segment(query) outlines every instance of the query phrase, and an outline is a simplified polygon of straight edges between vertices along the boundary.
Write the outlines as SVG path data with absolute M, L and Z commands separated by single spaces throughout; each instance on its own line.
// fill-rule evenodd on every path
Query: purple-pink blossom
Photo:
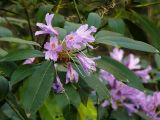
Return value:
M 96 71 L 96 64 L 92 58 L 89 58 L 82 54 L 77 54 L 77 57 L 84 71 L 89 75 L 92 71 Z
M 150 80 L 150 76 L 149 73 L 151 72 L 152 68 L 153 67 L 149 66 L 147 68 L 140 70 L 135 71 L 136 74 L 143 79 L 143 82 L 146 83 Z
M 77 72 L 73 69 L 72 64 L 69 62 L 67 66 L 67 70 L 66 79 L 66 84 L 70 82 L 73 83 L 73 82 L 77 83 L 78 81 L 78 77 L 79 77 Z
M 111 53 L 110 51 L 110 56 L 114 59 L 120 62 L 122 62 L 124 55 L 124 51 L 120 49 L 116 48 L 115 47 Z
M 35 24 L 42 30 L 36 31 L 35 35 L 37 35 L 35 36 L 42 34 L 49 34 L 53 36 L 54 35 L 56 35 L 57 37 L 58 33 L 56 29 L 52 27 L 52 20 L 54 16 L 54 14 L 51 14 L 47 13 L 45 17 L 46 24 L 40 23 Z
M 57 93 L 63 93 L 65 90 L 62 83 L 61 82 L 59 77 L 57 76 L 56 75 L 56 79 L 52 86 L 53 90 Z
M 77 35 L 82 38 L 84 43 L 88 43 L 96 41 L 95 40 L 95 39 L 92 34 L 93 33 L 95 33 L 97 29 L 93 26 L 89 27 L 88 24 L 84 24 L 86 25 L 81 25 L 76 31 Z
M 30 58 L 26 59 L 23 63 L 24 64 L 32 64 L 35 60 L 35 58 Z
M 45 59 L 50 60 L 57 61 L 58 57 L 58 53 L 62 51 L 62 44 L 61 46 L 58 42 L 58 39 L 55 37 L 51 37 L 49 42 L 46 42 L 44 46 L 44 48 L 47 50 L 44 51 L 45 55 Z
M 127 60 L 124 61 L 124 63 L 130 70 L 134 70 L 142 68 L 141 67 L 139 63 L 140 63 L 140 58 L 136 57 L 132 54 L 129 54 Z
M 120 62 L 125 65 L 125 66 L 131 70 L 138 76 L 141 78 L 142 78 L 143 82 L 146 83 L 150 80 L 150 76 L 149 73 L 151 72 L 152 68 L 153 67 L 149 66 L 146 68 L 142 68 L 142 66 L 140 64 L 140 58 L 135 56 L 136 55 L 130 54 L 126 57 L 124 55 L 124 51 L 122 49 L 114 48 L 112 52 L 110 54 L 111 57 L 116 60 Z
M 82 47 L 87 46 L 91 48 L 94 48 L 88 43 L 91 43 L 95 41 L 95 39 L 93 35 L 91 34 L 96 32 L 96 28 L 93 26 L 89 27 L 88 24 L 84 24 L 86 25 L 81 25 L 75 32 L 71 32 L 70 34 L 66 36 L 65 41 L 67 49 L 80 49 Z
M 67 49 L 71 50 L 72 49 L 79 49 L 83 46 L 81 37 L 80 37 L 74 32 L 70 33 L 70 34 L 66 36 L 65 41 Z

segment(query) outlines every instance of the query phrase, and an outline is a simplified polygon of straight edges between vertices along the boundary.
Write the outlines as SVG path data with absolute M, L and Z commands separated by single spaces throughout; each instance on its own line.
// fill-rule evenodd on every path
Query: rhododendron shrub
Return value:
M 31 15 L 25 7 L 25 2 L 20 3 L 24 7 L 27 20 L 19 20 L 17 24 L 20 27 L 24 27 L 23 24 L 28 24 L 30 36 L 27 38 L 31 40 L 25 40 L 26 36 L 22 38 L 14 37 L 1 37 L 0 41 L 15 42 L 9 45 L 11 49 L 2 50 L 0 45 L 0 119 L 5 120 L 9 119 L 18 120 L 132 120 L 160 120 L 160 105 L 159 68 L 158 70 L 160 58 L 159 53 L 160 47 L 155 42 L 158 38 L 154 38 L 153 42 L 147 42 L 141 39 L 136 40 L 128 24 L 136 24 L 129 21 L 131 17 L 125 18 L 121 12 L 114 18 L 104 19 L 105 13 L 99 13 L 98 11 L 90 12 L 85 16 L 82 17 L 78 10 L 77 1 L 73 1 L 78 17 L 79 22 L 78 23 L 71 21 L 72 17 L 63 16 L 58 13 L 63 5 L 68 4 L 58 0 L 54 13 L 50 5 L 51 4 L 39 7 L 36 17 L 33 21 L 30 19 Z M 130 10 L 125 12 L 129 16 L 130 14 L 137 18 L 140 22 L 147 20 L 134 11 Z M 15 24 L 16 19 L 6 18 L 9 19 L 8 24 Z M 150 25 L 148 20 L 144 24 Z M 21 33 L 14 34 L 20 37 Z M 148 34 L 152 33 L 155 30 L 151 30 Z M 129 28 L 124 32 L 123 28 Z M 148 40 L 152 41 L 152 37 L 151 36 Z M 17 14 L 13 12 L 9 12 L 12 14 Z M 147 29 L 153 29 L 153 28 L 147 27 Z

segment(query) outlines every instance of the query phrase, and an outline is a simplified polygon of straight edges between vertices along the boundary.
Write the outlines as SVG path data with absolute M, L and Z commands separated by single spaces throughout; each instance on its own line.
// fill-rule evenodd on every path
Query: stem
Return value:
M 8 105 L 12 108 L 19 117 L 21 120 L 25 120 L 25 118 L 23 118 L 23 117 L 19 112 L 10 101 L 10 99 L 9 101 L 7 97 L 6 100 L 6 101 Z
M 99 100 L 97 92 L 96 93 L 96 102 L 97 108 L 96 106 L 97 110 L 97 120 L 100 120 L 99 109 Z
M 27 10 L 25 6 L 24 5 L 24 9 L 27 19 L 29 28 L 32 39 L 32 41 L 36 41 L 34 39 L 34 37 L 31 25 L 30 18 Z
M 76 1 L 74 0 L 73 0 L 76 11 L 80 22 L 82 23 L 83 22 L 80 15 L 77 5 Z
M 55 11 L 56 15 L 58 13 L 61 7 L 60 7 L 63 0 L 59 0 L 57 7 Z
M 19 14 L 8 10 L 3 8 L 0 8 L 0 10 L 6 12 L 11 13 L 16 15 L 20 15 Z

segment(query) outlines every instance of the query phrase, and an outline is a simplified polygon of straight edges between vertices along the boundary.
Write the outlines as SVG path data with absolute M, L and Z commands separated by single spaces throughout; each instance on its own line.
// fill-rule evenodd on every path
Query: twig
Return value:
M 83 22 L 80 15 L 77 5 L 76 1 L 74 0 L 73 0 L 76 11 L 80 22 L 82 23 Z
M 60 7 L 63 0 L 59 0 L 58 4 L 55 11 L 56 15 L 58 13 L 61 7 Z
M 14 110 L 17 115 L 18 115 L 21 120 L 25 120 L 25 118 L 23 118 L 23 117 L 19 112 L 10 101 L 7 97 L 6 99 L 5 99 L 7 103 L 12 109 L 13 110 Z
M 100 120 L 99 109 L 99 97 L 96 91 L 96 103 L 97 107 L 96 105 L 97 111 L 97 120 Z
M 24 10 L 26 15 L 29 27 L 30 32 L 32 39 L 32 41 L 36 41 L 34 39 L 34 37 L 31 25 L 30 20 L 30 18 L 27 10 L 25 6 L 24 5 Z
M 16 15 L 20 15 L 19 14 L 8 10 L 3 8 L 0 8 L 0 10 L 6 12 L 11 13 Z

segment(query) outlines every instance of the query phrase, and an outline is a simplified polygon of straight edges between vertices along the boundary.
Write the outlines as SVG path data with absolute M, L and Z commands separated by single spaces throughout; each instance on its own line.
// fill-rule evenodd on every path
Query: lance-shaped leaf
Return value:
M 9 53 L 1 48 L 0 49 L 0 56 L 4 56 L 8 54 Z
M 9 84 L 7 79 L 6 79 L 2 76 L 0 76 L 0 100 L 4 98 L 7 94 L 9 91 Z
M 102 98 L 108 99 L 110 97 L 109 92 L 106 86 L 99 80 L 99 76 L 95 73 L 94 74 L 88 75 L 83 76 L 80 74 L 81 79 L 85 81 L 85 84 L 86 82 L 88 86 L 96 91 L 99 97 Z
M 132 11 L 132 15 L 134 16 L 134 19 L 131 19 L 136 21 L 134 22 L 138 25 L 150 36 L 152 45 L 155 46 L 160 52 L 160 41 L 159 43 L 160 39 L 160 36 L 159 38 L 160 32 L 160 31 L 156 25 L 155 25 L 145 17 L 141 15 L 140 15 L 134 11 Z M 129 17 L 128 19 L 130 19 Z
M 39 66 L 33 65 L 23 65 L 21 66 L 15 70 L 11 76 L 11 80 L 10 81 L 11 86 L 16 84 L 17 83 L 21 81 L 25 78 L 31 75 L 38 67 Z
M 73 31 L 77 31 L 75 30 L 80 27 L 80 24 L 78 24 L 70 22 L 65 22 L 64 28 L 67 32 L 67 34 L 68 34 Z
M 125 33 L 125 24 L 123 20 L 122 19 L 118 19 L 110 18 L 108 20 L 108 26 L 111 31 L 117 32 L 123 34 Z
M 116 32 L 115 32 L 104 30 L 100 30 L 102 31 L 97 32 L 95 36 L 96 40 L 97 39 L 108 36 L 122 36 L 124 35 Z
M 13 51 L 9 53 L 5 56 L 0 59 L 0 62 L 7 61 L 14 61 L 23 60 L 28 58 L 39 57 L 43 57 L 44 55 L 41 51 L 30 49 L 25 49 L 23 50 L 19 50 Z
M 45 102 L 44 104 L 39 111 L 40 115 L 42 120 L 65 120 L 63 116 L 63 113 L 61 109 L 58 105 L 54 97 L 53 96 L 49 96 Z
M 139 79 L 135 74 L 122 64 L 114 60 L 109 57 L 102 57 L 101 59 L 97 61 L 97 67 L 101 69 L 105 70 L 112 74 L 119 80 L 120 80 L 128 82 L 128 86 L 129 85 L 140 90 L 144 90 L 143 83 L 142 85 L 142 80 Z
M 11 42 L 25 44 L 32 45 L 41 46 L 39 44 L 33 41 L 29 41 L 18 38 L 12 37 L 1 37 L 0 40 L 0 42 Z
M 42 63 L 40 67 L 35 71 L 31 77 L 29 77 L 27 86 L 26 87 L 23 94 L 22 95 L 22 102 L 26 111 L 28 114 L 29 117 L 31 114 L 36 112 L 43 104 L 45 100 L 48 96 L 49 92 L 51 89 L 51 88 L 54 78 L 55 75 L 52 62 L 47 61 L 43 63 Z
M 136 50 L 148 52 L 158 53 L 159 51 L 157 49 L 150 45 L 146 43 L 140 41 L 134 40 L 130 38 L 117 36 L 107 36 L 105 37 L 100 37 L 96 39 L 97 44 L 98 43 L 100 43 L 104 44 L 118 47 L 122 47 L 131 49 Z

